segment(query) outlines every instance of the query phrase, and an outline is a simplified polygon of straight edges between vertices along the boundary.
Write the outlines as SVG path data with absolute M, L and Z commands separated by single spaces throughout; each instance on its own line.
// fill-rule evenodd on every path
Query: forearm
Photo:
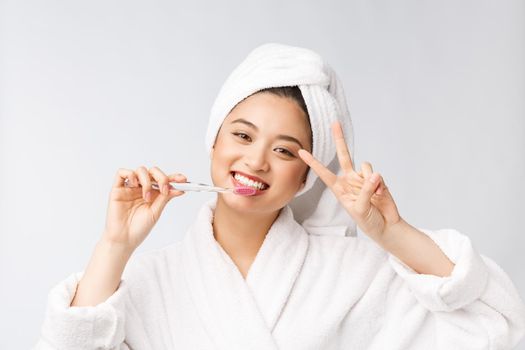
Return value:
M 444 277 L 450 275 L 455 265 L 441 250 L 437 244 L 429 237 L 412 226 L 402 219 L 392 226 L 383 234 L 383 238 L 377 243 L 384 249 L 402 261 L 418 273 L 433 275 Z
M 95 306 L 103 302 L 117 290 L 126 264 L 132 254 L 132 250 L 127 247 L 103 241 L 99 241 L 97 245 L 82 278 L 79 282 L 76 293 L 71 303 L 71 306 Z

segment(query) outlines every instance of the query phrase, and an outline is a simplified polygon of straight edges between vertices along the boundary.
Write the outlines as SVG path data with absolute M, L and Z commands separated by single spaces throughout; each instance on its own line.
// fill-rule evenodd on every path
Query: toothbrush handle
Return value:
M 231 191 L 231 189 L 224 188 L 220 187 L 216 187 L 204 184 L 194 183 L 188 182 L 184 183 L 174 182 L 170 182 L 171 187 L 177 190 L 186 191 L 195 191 L 199 192 L 201 191 L 218 192 L 222 192 Z M 152 188 L 159 190 L 158 184 L 154 182 L 152 184 Z

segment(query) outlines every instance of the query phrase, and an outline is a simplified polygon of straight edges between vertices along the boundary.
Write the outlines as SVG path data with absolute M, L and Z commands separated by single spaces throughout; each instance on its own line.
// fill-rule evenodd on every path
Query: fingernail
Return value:
M 378 178 L 379 180 L 379 175 L 376 173 L 374 173 L 374 175 L 373 173 L 369 179 L 369 181 L 373 183 L 377 182 Z

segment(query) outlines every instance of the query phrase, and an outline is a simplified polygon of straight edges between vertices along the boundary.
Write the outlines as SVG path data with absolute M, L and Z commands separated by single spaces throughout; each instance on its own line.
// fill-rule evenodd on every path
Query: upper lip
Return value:
M 234 169 L 233 173 L 236 173 L 243 176 L 248 178 L 254 181 L 256 181 L 264 184 L 268 186 L 270 185 L 259 177 L 247 174 L 240 171 L 235 171 Z

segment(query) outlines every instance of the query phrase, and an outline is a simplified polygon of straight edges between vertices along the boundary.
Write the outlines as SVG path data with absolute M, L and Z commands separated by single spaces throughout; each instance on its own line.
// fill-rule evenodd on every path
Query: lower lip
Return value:
M 230 173 L 231 178 L 233 183 L 236 188 L 241 186 L 244 187 L 248 187 L 252 188 L 251 186 L 247 186 L 237 181 L 234 177 L 233 173 Z M 262 194 L 267 191 L 268 187 L 267 189 L 263 190 L 256 189 L 256 191 L 252 196 L 256 196 Z M 246 196 L 246 197 L 250 197 L 251 196 Z

